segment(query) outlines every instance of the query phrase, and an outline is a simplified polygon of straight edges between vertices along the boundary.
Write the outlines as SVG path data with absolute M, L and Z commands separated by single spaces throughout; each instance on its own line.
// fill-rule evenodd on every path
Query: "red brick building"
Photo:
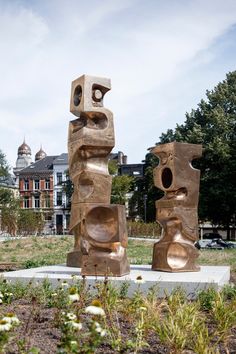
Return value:
M 19 188 L 21 208 L 26 209 L 32 208 L 36 211 L 43 212 L 46 223 L 44 232 L 50 232 L 50 228 L 52 228 L 53 206 L 53 161 L 56 156 L 46 156 L 18 172 L 19 178 Z

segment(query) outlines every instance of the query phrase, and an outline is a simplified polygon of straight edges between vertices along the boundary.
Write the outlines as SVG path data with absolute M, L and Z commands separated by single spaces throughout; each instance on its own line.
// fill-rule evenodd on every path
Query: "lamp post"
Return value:
M 65 203 L 62 203 L 62 214 L 63 212 L 62 219 L 62 230 L 63 236 L 65 232 L 64 233 L 65 229 L 64 226 L 65 212 L 66 207 Z
M 147 209 L 147 194 L 144 194 L 143 198 L 144 202 L 144 222 L 146 223 Z

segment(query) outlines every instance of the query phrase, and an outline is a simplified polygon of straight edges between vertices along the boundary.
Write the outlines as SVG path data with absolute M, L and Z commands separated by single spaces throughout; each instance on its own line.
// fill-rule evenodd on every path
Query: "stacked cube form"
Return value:
M 195 248 L 194 243 L 198 238 L 198 215 L 197 210 L 199 193 L 200 171 L 192 167 L 191 162 L 193 159 L 201 157 L 202 153 L 202 145 L 173 142 L 157 146 L 151 150 L 159 159 L 159 164 L 154 170 L 154 185 L 165 192 L 165 196 L 156 202 L 157 214 L 157 220 L 161 225 L 163 229 L 163 233 L 159 242 L 155 243 L 153 253 L 152 269 L 155 270 L 174 272 L 199 271 L 200 269 L 195 263 L 199 251 Z
M 128 238 L 126 225 L 125 206 L 110 204 L 112 178 L 108 171 L 108 157 L 115 143 L 113 121 L 113 113 L 103 106 L 103 97 L 111 88 L 110 79 L 95 77 L 84 75 L 72 82 L 70 110 L 77 118 L 69 123 L 68 151 L 69 161 L 69 173 L 74 186 L 72 201 L 70 227 L 75 239 L 74 250 L 67 255 L 67 265 L 73 267 L 81 267 L 81 275 L 89 275 L 120 276 L 130 273 L 126 252 Z

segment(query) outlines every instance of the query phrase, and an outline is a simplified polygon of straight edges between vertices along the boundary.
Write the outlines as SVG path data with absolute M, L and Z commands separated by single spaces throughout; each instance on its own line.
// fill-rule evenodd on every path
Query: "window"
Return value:
M 47 178 L 45 180 L 45 189 L 48 190 L 50 189 L 50 180 L 51 179 Z
M 62 192 L 57 192 L 57 199 L 56 204 L 57 206 L 61 206 L 62 204 Z
M 24 198 L 24 208 L 29 208 L 29 197 L 27 196 L 25 197 Z
M 57 175 L 57 184 L 61 184 L 62 182 L 62 172 L 58 172 Z
M 35 196 L 34 199 L 34 207 L 36 208 L 40 208 L 40 197 L 39 196 Z
M 35 190 L 39 190 L 40 188 L 40 183 L 39 179 L 35 179 L 34 182 L 34 188 Z
M 51 196 L 47 195 L 45 197 L 45 208 L 50 208 L 50 197 Z
M 29 181 L 30 180 L 26 179 L 24 181 L 24 190 L 29 190 Z

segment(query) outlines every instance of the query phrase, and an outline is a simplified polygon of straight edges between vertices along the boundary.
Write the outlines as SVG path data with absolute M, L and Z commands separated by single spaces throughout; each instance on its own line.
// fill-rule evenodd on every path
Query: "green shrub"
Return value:
M 215 300 L 216 300 L 217 292 L 214 288 L 208 288 L 210 289 L 200 291 L 198 294 L 197 299 L 199 302 L 201 310 L 208 311 L 212 310 L 213 309 Z
M 128 230 L 128 235 L 132 237 L 141 237 L 139 236 L 151 238 L 156 238 L 160 237 L 161 233 L 161 228 L 159 224 L 154 222 L 153 223 L 135 222 L 130 222 L 130 220 L 127 224 Z

